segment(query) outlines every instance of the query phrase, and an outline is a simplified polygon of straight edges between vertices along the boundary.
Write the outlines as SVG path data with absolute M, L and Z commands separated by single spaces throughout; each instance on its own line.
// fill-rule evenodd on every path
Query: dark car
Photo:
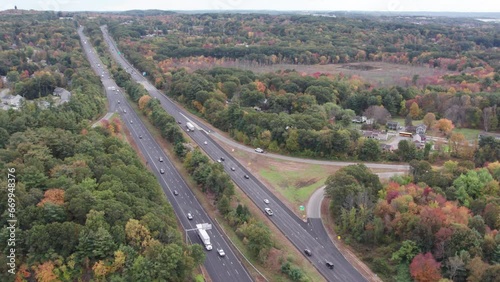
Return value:
M 326 261 L 326 266 L 331 269 L 334 269 L 334 264 L 328 261 Z
M 312 256 L 312 253 L 310 249 L 305 249 L 304 252 L 306 255 L 311 256 Z
M 225 158 L 223 157 L 220 158 L 221 161 L 225 161 Z
M 142 135 L 139 135 L 139 138 L 142 139 L 143 138 Z
M 177 196 L 179 194 L 177 190 L 175 190 L 174 189 L 173 194 Z
M 249 179 L 249 176 L 248 175 L 244 175 L 244 176 L 245 179 Z

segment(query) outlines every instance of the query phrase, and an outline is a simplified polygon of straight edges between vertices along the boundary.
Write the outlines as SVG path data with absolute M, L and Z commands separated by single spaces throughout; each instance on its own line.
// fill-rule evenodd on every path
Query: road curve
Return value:
M 295 157 L 286 156 L 272 153 L 265 153 L 264 156 L 280 159 L 288 161 L 307 163 L 311 164 L 328 165 L 343 166 L 354 165 L 359 163 L 363 163 L 365 165 L 369 168 L 385 169 L 389 169 L 397 171 L 409 171 L 409 165 L 384 164 L 378 163 L 352 162 L 333 161 L 321 160 L 307 159 Z M 215 132 L 211 132 L 211 136 L 216 138 L 225 143 L 229 145 L 244 151 L 248 152 L 263 155 L 255 152 L 253 148 L 250 148 L 226 137 L 219 133 Z

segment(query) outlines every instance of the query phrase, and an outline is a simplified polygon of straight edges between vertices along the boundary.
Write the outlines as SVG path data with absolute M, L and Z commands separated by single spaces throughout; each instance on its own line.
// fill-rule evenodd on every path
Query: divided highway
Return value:
M 152 97 L 159 99 L 163 108 L 180 123 L 183 130 L 187 131 L 186 122 L 190 122 L 195 125 L 196 130 L 187 132 L 196 143 L 214 160 L 225 159 L 222 163 L 226 171 L 237 185 L 243 190 L 262 211 L 266 208 L 271 208 L 275 214 L 268 217 L 296 247 L 302 252 L 306 249 L 311 250 L 312 255 L 307 257 L 324 277 L 329 281 L 356 282 L 366 280 L 344 257 L 332 243 L 323 227 L 316 224 L 312 225 L 311 221 L 305 223 L 292 212 L 241 164 L 212 139 L 210 128 L 202 124 L 197 124 L 195 119 L 185 110 L 179 107 L 151 84 L 118 53 L 117 45 L 108 34 L 106 27 L 102 25 L 101 29 L 110 49 L 113 58 L 132 75 L 132 79 L 143 85 Z M 333 263 L 334 269 L 330 268 L 326 265 L 327 261 Z M 265 203 L 263 199 L 268 199 L 270 203 Z
M 94 71 L 99 75 L 106 90 L 106 94 L 109 102 L 109 111 L 119 113 L 143 155 L 146 159 L 149 166 L 157 178 L 167 198 L 172 205 L 179 220 L 185 230 L 195 229 L 197 223 L 212 223 L 212 229 L 207 231 L 210 237 L 213 247 L 212 251 L 205 251 L 206 255 L 205 266 L 212 280 L 217 282 L 238 281 L 246 282 L 253 281 L 246 269 L 241 263 L 226 240 L 206 213 L 192 192 L 171 162 L 130 105 L 125 97 L 103 66 L 98 56 L 83 32 L 83 27 L 79 27 L 78 32 L 83 48 Z M 195 230 L 186 232 L 191 242 L 202 244 Z M 225 253 L 224 257 L 219 256 L 217 249 L 223 249 Z M 192 214 L 192 219 L 188 219 L 188 213 Z

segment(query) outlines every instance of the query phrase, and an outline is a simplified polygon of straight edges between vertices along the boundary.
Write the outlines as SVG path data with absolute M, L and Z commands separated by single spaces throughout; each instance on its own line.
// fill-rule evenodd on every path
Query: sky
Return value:
M 0 0 L 0 10 L 12 9 L 15 5 L 20 9 L 24 9 L 64 11 L 120 11 L 136 9 L 185 10 L 258 10 L 309 11 L 313 10 L 318 11 L 322 10 L 335 11 L 373 11 L 394 12 L 419 11 L 442 12 L 500 12 L 500 0 Z

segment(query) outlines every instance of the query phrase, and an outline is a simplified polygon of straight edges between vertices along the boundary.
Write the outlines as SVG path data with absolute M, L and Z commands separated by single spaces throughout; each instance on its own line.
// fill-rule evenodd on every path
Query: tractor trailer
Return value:
M 188 123 L 187 121 L 186 126 L 189 132 L 190 131 L 194 131 L 195 128 L 193 124 L 189 122 Z
M 204 229 L 202 224 L 198 224 L 196 225 L 198 234 L 206 249 L 207 251 L 212 250 L 212 246 L 210 242 L 210 238 L 208 234 L 205 229 Z

